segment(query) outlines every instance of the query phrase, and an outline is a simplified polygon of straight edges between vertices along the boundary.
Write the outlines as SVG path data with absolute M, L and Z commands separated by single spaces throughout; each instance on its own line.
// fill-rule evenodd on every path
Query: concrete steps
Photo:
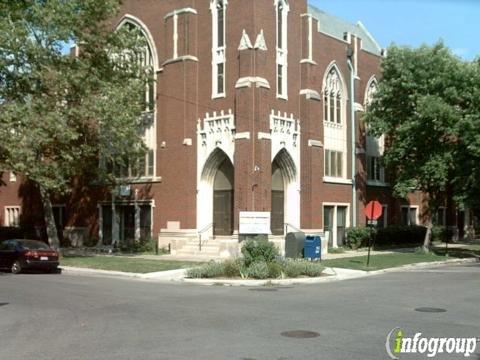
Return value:
M 215 243 L 215 239 L 209 239 L 203 242 L 200 251 L 198 240 L 189 240 L 182 248 L 177 250 L 176 255 L 181 256 L 202 256 L 210 258 L 219 257 L 220 255 L 220 247 L 219 243 Z

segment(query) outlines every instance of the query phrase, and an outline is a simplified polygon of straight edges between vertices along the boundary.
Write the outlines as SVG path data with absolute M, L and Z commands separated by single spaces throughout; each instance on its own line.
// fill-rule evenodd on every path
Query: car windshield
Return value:
M 18 242 L 23 249 L 33 250 L 48 249 L 49 249 L 48 245 L 42 242 L 33 240 L 20 240 L 22 241 L 18 241 Z

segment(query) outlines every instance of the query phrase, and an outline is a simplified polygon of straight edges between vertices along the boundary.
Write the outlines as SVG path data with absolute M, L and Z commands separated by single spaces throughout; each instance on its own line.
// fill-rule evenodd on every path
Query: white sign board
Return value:
M 270 212 L 263 212 L 241 211 L 239 215 L 239 234 L 270 234 Z

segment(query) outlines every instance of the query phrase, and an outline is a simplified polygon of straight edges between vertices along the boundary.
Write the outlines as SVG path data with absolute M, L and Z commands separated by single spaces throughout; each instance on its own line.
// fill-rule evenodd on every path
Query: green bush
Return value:
M 257 279 L 265 279 L 269 277 L 269 269 L 267 263 L 264 261 L 258 261 L 251 263 L 248 267 L 246 273 L 247 273 L 247 277 Z
M 443 226 L 433 226 L 432 231 L 432 241 L 440 241 L 442 242 L 451 241 L 451 240 L 453 236 L 453 230 L 450 228 Z
M 241 259 L 238 259 L 234 260 L 226 260 L 223 264 L 223 272 L 225 276 L 231 278 L 235 277 L 239 277 L 241 276 L 244 265 L 242 260 Z
M 303 274 L 304 268 L 304 263 L 303 265 L 304 260 L 298 260 L 288 259 L 283 262 L 282 266 L 286 277 L 294 278 L 298 277 Z
M 424 239 L 426 231 L 426 228 L 423 226 L 419 226 L 415 225 L 413 226 L 389 226 L 383 229 L 378 229 L 377 231 L 375 243 L 375 248 L 394 247 L 414 247 L 423 244 Z
M 277 278 L 281 278 L 283 273 L 283 269 L 280 263 L 276 262 L 269 262 L 271 263 L 267 263 L 268 271 L 268 278 L 276 279 Z
M 120 248 L 121 252 L 130 253 L 135 253 L 152 252 L 155 248 L 155 240 L 153 240 L 149 238 L 145 239 L 140 239 L 139 241 L 135 241 L 132 243 L 127 244 L 125 243 L 120 244 Z
M 310 277 L 316 277 L 321 276 L 322 272 L 323 272 L 324 268 L 320 263 L 314 262 L 306 262 L 304 272 L 301 274 Z
M 211 260 L 210 262 L 202 266 L 190 269 L 187 272 L 187 277 L 192 278 L 211 278 L 220 277 L 224 275 L 224 264 L 215 262 Z
M 253 263 L 261 261 L 267 263 L 275 261 L 279 254 L 278 250 L 275 245 L 267 240 L 260 239 L 248 239 L 242 247 L 241 251 L 243 255 L 244 259 L 245 266 L 249 267 Z
M 359 247 L 363 247 L 368 246 L 368 242 L 370 237 L 375 230 L 369 227 L 356 227 L 347 229 L 345 245 L 352 249 L 358 249 Z
M 300 260 L 286 259 L 282 264 L 283 270 L 286 276 L 286 277 L 295 278 L 300 276 L 317 277 L 321 275 L 324 269 L 321 263 L 308 261 L 307 260 L 299 259 Z

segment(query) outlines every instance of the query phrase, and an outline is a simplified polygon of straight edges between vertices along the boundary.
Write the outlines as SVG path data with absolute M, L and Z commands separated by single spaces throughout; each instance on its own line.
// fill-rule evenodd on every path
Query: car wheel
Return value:
M 22 271 L 22 267 L 20 261 L 19 262 L 18 260 L 14 262 L 11 267 L 11 272 L 14 274 L 18 274 Z

